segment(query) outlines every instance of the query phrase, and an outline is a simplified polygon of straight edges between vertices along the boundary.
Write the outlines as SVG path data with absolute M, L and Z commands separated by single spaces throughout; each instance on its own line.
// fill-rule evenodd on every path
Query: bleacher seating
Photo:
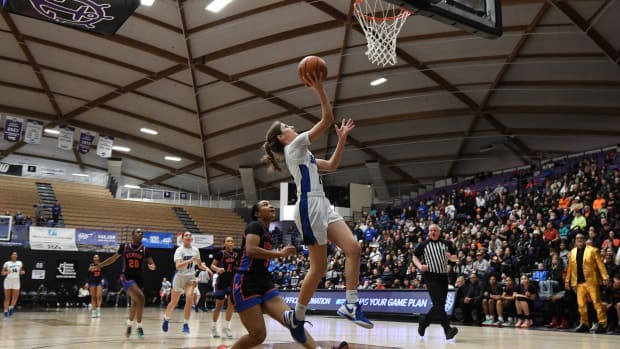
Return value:
M 0 215 L 2 215 L 8 211 L 13 215 L 18 211 L 22 212 L 25 216 L 29 216 L 34 220 L 34 209 L 33 205 L 37 203 L 39 199 L 35 184 L 35 180 L 31 179 L 24 179 L 16 177 L 6 176 L 0 176 Z
M 210 208 L 190 206 L 183 207 L 194 221 L 202 232 L 214 235 L 214 242 L 215 246 L 223 246 L 223 241 L 225 237 L 232 236 L 238 244 L 239 242 L 240 244 L 246 224 L 240 216 L 230 209 Z
M 0 209 L 3 214 L 7 210 L 13 215 L 18 211 L 34 218 L 34 210 L 33 205 L 40 200 L 36 190 L 36 182 L 50 183 L 61 206 L 65 224 L 69 228 L 84 228 L 126 231 L 139 227 L 145 230 L 179 232 L 185 229 L 172 209 L 173 205 L 122 200 L 114 199 L 106 188 L 100 186 L 68 182 L 0 176 Z M 240 242 L 245 228 L 245 221 L 232 210 L 228 209 L 193 207 L 185 207 L 203 233 L 213 234 L 216 246 L 220 246 L 224 236 L 232 236 Z

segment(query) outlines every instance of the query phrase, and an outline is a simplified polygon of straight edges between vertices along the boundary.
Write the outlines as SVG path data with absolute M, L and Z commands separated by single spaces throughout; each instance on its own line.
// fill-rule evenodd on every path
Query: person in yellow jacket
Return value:
M 589 332 L 590 324 L 587 308 L 587 298 L 589 297 L 593 304 L 597 313 L 598 325 L 595 333 L 606 333 L 607 318 L 605 310 L 602 305 L 601 300 L 600 289 L 601 283 L 607 284 L 610 280 L 600 255 L 598 249 L 585 244 L 585 238 L 583 234 L 578 233 L 575 239 L 575 246 L 570 253 L 568 267 L 565 282 L 566 289 L 571 289 L 576 292 L 577 296 L 578 308 L 581 319 L 580 325 L 576 328 L 576 332 Z

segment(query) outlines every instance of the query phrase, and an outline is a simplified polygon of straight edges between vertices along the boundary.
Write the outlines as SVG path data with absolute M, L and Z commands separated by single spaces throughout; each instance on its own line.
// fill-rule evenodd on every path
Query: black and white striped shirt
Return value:
M 434 240 L 428 239 L 418 245 L 413 254 L 420 259 L 422 263 L 428 265 L 428 271 L 432 273 L 443 274 L 447 274 L 447 265 L 448 259 L 445 254 L 445 252 L 455 253 L 454 248 L 451 244 L 443 239 Z

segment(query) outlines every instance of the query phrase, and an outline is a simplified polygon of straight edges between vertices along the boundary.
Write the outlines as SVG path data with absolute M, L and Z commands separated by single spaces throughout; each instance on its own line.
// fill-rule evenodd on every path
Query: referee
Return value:
M 444 329 L 445 335 L 448 340 L 454 338 L 458 331 L 457 327 L 451 327 L 445 311 L 445 306 L 449 283 L 447 271 L 447 264 L 448 260 L 456 263 L 457 259 L 453 246 L 448 242 L 441 238 L 440 228 L 436 223 L 429 226 L 428 239 L 421 243 L 414 251 L 413 261 L 416 267 L 423 272 L 423 280 L 427 286 L 428 291 L 432 301 L 433 306 L 426 316 L 421 316 L 419 321 L 418 334 L 423 337 L 426 329 L 434 319 L 438 319 Z

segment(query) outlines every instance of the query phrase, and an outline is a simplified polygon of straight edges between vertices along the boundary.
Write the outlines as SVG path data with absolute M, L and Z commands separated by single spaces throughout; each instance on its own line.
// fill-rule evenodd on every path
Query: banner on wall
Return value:
M 210 234 L 192 234 L 193 239 L 192 246 L 200 249 L 205 248 L 209 248 L 213 246 L 214 244 L 214 236 Z M 176 241 L 176 245 L 178 246 L 182 246 L 182 237 L 183 233 L 178 233 L 177 236 Z
M 105 158 L 110 158 L 112 154 L 112 150 L 114 139 L 114 138 L 115 137 L 101 134 L 99 136 L 96 153 L 99 156 Z
M 32 0 L 28 1 L 22 0 L 2 0 L 2 5 L 7 11 L 39 20 L 101 34 L 110 35 L 115 33 L 140 5 L 140 0 Z
M 58 148 L 59 148 L 63 150 L 71 150 L 73 147 L 74 134 L 75 128 L 71 126 L 63 125 L 62 124 L 59 128 L 58 143 Z
M 27 125 L 24 137 L 24 142 L 30 144 L 34 144 L 36 145 L 41 143 L 42 136 L 43 132 L 43 125 L 44 125 L 42 121 L 27 119 Z
M 117 231 L 81 229 L 76 229 L 76 242 L 80 251 L 105 252 L 116 252 L 119 246 L 118 235 Z
M 31 226 L 29 230 L 29 235 L 30 245 L 32 250 L 53 250 L 74 251 L 78 251 L 75 237 L 76 230 L 71 228 L 60 228 L 38 227 L 33 227 Z
M 23 126 L 23 119 L 21 118 L 6 115 L 5 119 L 4 130 L 4 140 L 12 142 L 18 142 L 20 139 Z
M 57 261 L 56 268 L 56 279 L 77 279 L 78 261 L 72 260 L 66 260 L 62 259 Z
M 81 130 L 81 131 L 78 144 L 78 151 L 82 154 L 87 154 L 90 150 L 91 146 L 94 144 L 94 140 L 97 135 L 97 133 L 85 130 Z
M 0 246 L 14 246 L 27 247 L 29 246 L 28 237 L 28 226 L 24 225 L 12 225 L 11 228 L 10 240 L 6 241 L 0 241 Z M 0 225 L 4 223 L 0 222 Z M 1 221 L 1 217 L 0 220 Z
M 432 302 L 429 294 L 427 290 L 380 290 L 374 291 L 358 290 L 358 301 L 364 307 L 364 311 L 370 313 L 390 313 L 413 314 L 426 314 L 432 308 Z M 308 306 L 308 309 L 323 311 L 336 311 L 341 305 L 347 303 L 343 293 L 339 291 L 317 290 L 312 297 Z M 280 291 L 280 296 L 293 308 L 297 302 L 298 296 L 298 292 Z M 454 308 L 454 303 L 456 290 L 449 290 L 447 296 L 445 310 L 448 316 L 451 316 Z
M 2 162 L 0 162 L 0 174 L 6 175 L 17 176 L 21 176 L 22 174 L 22 165 L 14 165 Z
M 174 248 L 174 243 L 175 241 L 173 233 L 157 232 L 144 232 L 143 235 L 142 243 L 145 247 L 149 248 L 153 248 L 170 249 Z

